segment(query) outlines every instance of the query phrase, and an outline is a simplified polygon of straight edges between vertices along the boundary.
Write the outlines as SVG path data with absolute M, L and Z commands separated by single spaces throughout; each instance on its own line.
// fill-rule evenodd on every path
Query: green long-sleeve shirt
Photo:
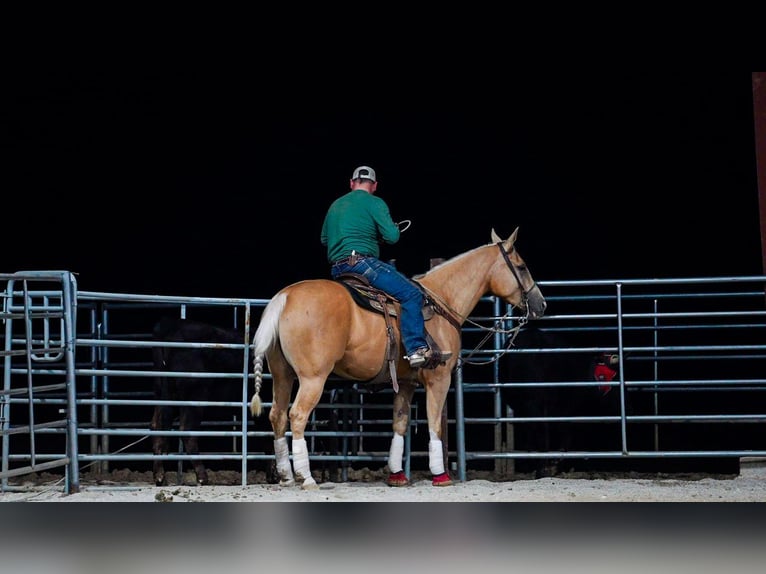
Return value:
M 331 205 L 325 217 L 321 232 L 321 243 L 327 247 L 327 256 L 330 263 L 350 256 L 353 249 L 359 254 L 380 256 L 380 243 L 394 244 L 400 239 L 400 232 L 398 226 L 392 219 L 387 205 L 384 200 L 362 189 L 355 189 L 336 199 Z

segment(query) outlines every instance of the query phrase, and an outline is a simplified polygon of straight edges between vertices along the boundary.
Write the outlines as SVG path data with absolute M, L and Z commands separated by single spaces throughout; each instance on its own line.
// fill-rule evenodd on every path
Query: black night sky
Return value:
M 357 81 L 278 82 L 222 64 L 160 63 L 150 66 L 123 62 L 106 67 L 52 66 L 22 71 L 10 85 L 11 103 L 5 112 L 7 169 L 2 198 L 3 225 L 6 229 L 1 271 L 65 269 L 77 272 L 80 290 L 196 296 L 266 298 L 286 283 L 330 274 L 318 236 L 326 207 L 346 190 L 352 170 L 361 163 L 375 167 L 380 181 L 378 194 L 388 202 L 394 219 L 414 222 L 399 243 L 383 250 L 408 276 L 426 271 L 431 257 L 450 257 L 488 242 L 492 227 L 504 238 L 520 225 L 517 247 L 537 280 L 761 275 L 761 262 L 751 72 L 721 73 L 694 71 L 632 72 L 586 71 L 519 73 L 494 81 L 384 82 L 365 91 Z

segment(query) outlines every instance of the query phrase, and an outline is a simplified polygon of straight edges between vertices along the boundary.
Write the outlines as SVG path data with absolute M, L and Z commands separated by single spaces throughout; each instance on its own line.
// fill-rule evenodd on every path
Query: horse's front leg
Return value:
M 399 380 L 399 392 L 394 396 L 393 415 L 393 434 L 388 457 L 389 476 L 386 483 L 390 486 L 405 486 L 409 484 L 409 480 L 403 469 L 404 436 L 407 432 L 410 420 L 411 401 L 416 387 L 413 382 Z
M 451 379 L 451 373 L 443 368 L 435 371 L 433 376 L 428 377 L 425 383 L 427 414 L 429 430 L 429 468 L 433 476 L 432 482 L 433 486 L 448 486 L 453 484 L 449 475 L 445 468 L 445 456 L 442 438 L 448 430 L 441 425 L 446 419 L 443 414 Z

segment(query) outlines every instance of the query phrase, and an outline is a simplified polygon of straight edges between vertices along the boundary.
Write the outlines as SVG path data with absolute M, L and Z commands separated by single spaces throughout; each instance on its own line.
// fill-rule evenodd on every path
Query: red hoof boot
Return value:
M 393 487 L 408 486 L 409 482 L 404 472 L 400 470 L 399 472 L 393 473 L 389 475 L 387 482 L 388 485 Z
M 449 486 L 453 484 L 450 477 L 448 472 L 444 471 L 446 472 L 434 476 L 432 482 L 432 486 Z

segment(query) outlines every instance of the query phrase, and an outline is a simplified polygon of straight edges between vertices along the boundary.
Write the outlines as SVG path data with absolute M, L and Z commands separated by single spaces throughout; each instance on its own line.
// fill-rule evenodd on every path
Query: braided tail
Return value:
M 250 409 L 253 417 L 257 417 L 261 414 L 262 408 L 262 403 L 259 394 L 261 389 L 263 376 L 263 354 L 259 355 L 256 355 L 254 359 L 254 373 L 255 387 L 254 394 L 251 400 Z
M 288 296 L 282 292 L 274 296 L 265 308 L 253 339 L 253 365 L 255 384 L 255 391 L 251 400 L 250 409 L 253 417 L 259 416 L 262 409 L 261 400 L 259 394 L 262 386 L 263 376 L 264 357 L 269 349 L 278 344 L 279 335 L 278 331 L 280 315 L 285 306 Z

